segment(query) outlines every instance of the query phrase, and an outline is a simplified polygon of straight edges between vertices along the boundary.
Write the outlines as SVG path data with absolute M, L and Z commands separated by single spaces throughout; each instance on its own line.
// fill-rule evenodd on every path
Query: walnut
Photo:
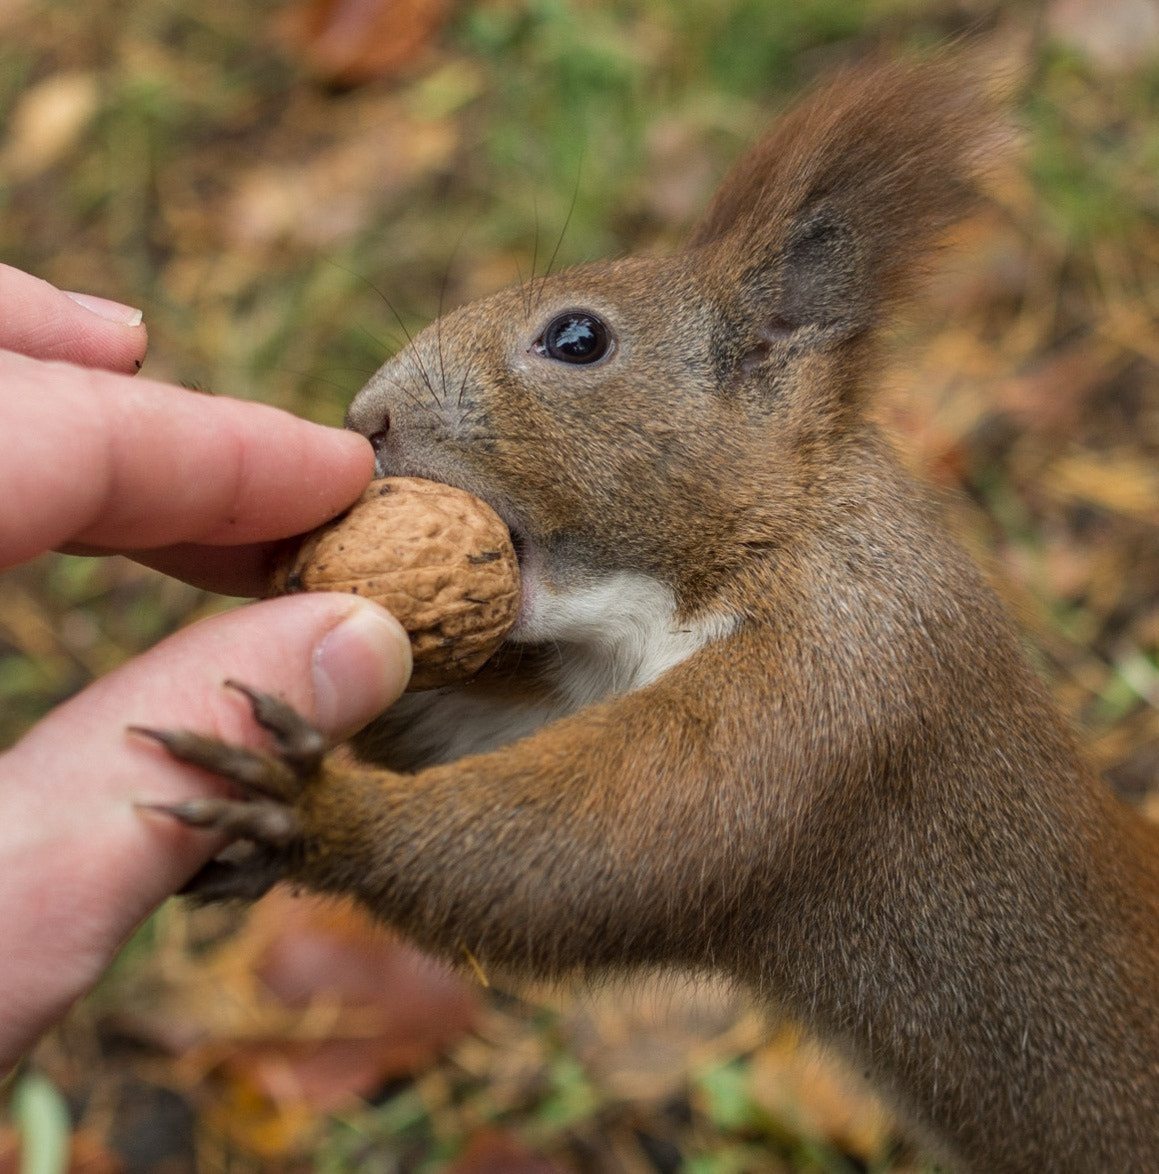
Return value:
M 519 567 L 507 528 L 488 505 L 464 491 L 435 482 L 407 477 L 392 477 L 373 481 L 358 502 L 343 515 L 305 536 L 297 548 L 285 555 L 272 575 L 271 596 L 300 591 L 340 591 L 364 595 L 390 610 L 409 632 L 415 667 L 408 690 L 427 689 L 468 679 L 494 654 L 516 620 L 520 599 Z

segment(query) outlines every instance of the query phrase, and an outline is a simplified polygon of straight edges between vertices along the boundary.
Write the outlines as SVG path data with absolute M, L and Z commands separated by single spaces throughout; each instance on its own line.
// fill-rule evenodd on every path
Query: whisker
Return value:
M 377 295 L 382 302 L 387 306 L 402 331 L 408 345 L 413 341 L 412 337 L 395 305 L 382 288 L 363 274 L 330 258 L 326 258 L 326 263 L 355 278 Z
M 415 407 L 430 411 L 430 406 L 425 399 L 418 395 L 410 385 L 392 375 L 384 374 L 383 376 L 393 387 L 402 392 Z
M 534 229 L 533 238 L 533 245 L 528 290 L 527 315 L 529 319 L 532 313 L 537 264 L 539 251 L 540 223 L 538 208 L 538 202 L 533 192 L 532 196 Z
M 383 339 L 361 324 L 356 327 L 358 333 L 363 336 L 388 356 L 392 356 L 402 350 L 404 345 L 397 337 L 388 333 L 384 337 L 388 345 L 384 345 Z
M 541 298 L 547 282 L 553 271 L 577 205 L 583 164 L 582 152 L 577 171 L 576 180 L 567 214 L 539 286 L 539 297 Z
M 326 262 L 360 281 L 375 293 L 389 309 L 404 337 L 408 347 L 413 348 L 414 339 L 404 320 L 395 305 L 380 287 L 360 273 L 327 257 Z M 420 369 L 422 378 L 437 403 L 439 398 L 420 354 L 415 350 L 414 355 Z
M 447 380 L 443 341 L 442 324 L 445 308 L 445 300 L 452 269 L 467 230 L 465 225 L 461 230 L 445 266 L 440 283 L 437 314 L 435 329 L 436 343 L 436 351 L 439 365 L 440 385 L 445 395 L 447 388 Z M 437 395 L 435 401 L 440 402 Z M 460 398 L 462 393 L 460 388 Z
M 442 322 L 444 310 L 444 304 L 447 284 L 449 277 L 449 267 L 444 269 L 440 285 L 436 320 L 435 325 L 436 353 L 439 370 L 439 382 L 444 394 L 446 391 L 446 369 L 443 342 Z
M 440 293 L 439 306 L 439 314 L 435 322 L 436 357 L 438 362 L 439 386 L 445 395 L 446 389 L 446 371 L 443 344 L 442 321 L 442 293 Z M 440 395 L 431 388 L 437 404 L 441 407 L 442 403 Z
M 475 360 L 472 356 L 465 369 L 460 383 L 456 403 L 456 407 L 461 408 L 466 387 L 473 372 Z
M 349 383 L 317 372 L 286 367 L 279 365 L 272 369 L 280 374 L 293 376 L 309 383 L 319 384 L 345 392 L 350 392 Z M 349 367 L 351 368 L 328 368 L 332 373 L 355 372 L 361 376 L 365 382 L 374 372 L 363 368 Z
M 441 406 L 441 400 L 432 380 L 430 373 L 419 350 L 414 345 L 413 339 L 400 320 L 402 327 L 407 338 L 408 345 L 407 352 L 417 366 L 420 378 L 431 394 L 436 403 Z M 436 324 L 436 337 L 439 328 Z
M 350 365 L 352 366 L 328 366 L 327 370 L 336 374 L 354 373 L 366 377 L 372 376 L 379 367 L 370 368 Z M 290 374 L 296 374 L 304 376 L 311 376 L 309 371 L 298 371 L 288 368 L 278 367 L 277 370 Z

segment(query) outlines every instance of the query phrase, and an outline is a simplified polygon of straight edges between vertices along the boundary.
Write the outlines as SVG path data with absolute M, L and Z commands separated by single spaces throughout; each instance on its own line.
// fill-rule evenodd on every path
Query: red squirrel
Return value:
M 443 317 L 383 367 L 351 404 L 348 424 L 374 440 L 380 474 L 423 476 L 465 488 L 492 504 L 513 531 L 525 584 L 520 620 L 498 656 L 471 683 L 407 696 L 355 741 L 362 762 L 324 753 L 320 737 L 278 700 L 244 690 L 280 752 L 267 756 L 185 732 L 153 732 L 174 755 L 233 778 L 241 797 L 173 805 L 171 816 L 252 841 L 244 860 L 214 862 L 196 881 L 206 896 L 257 895 L 277 880 L 352 897 L 433 953 L 542 979 L 652 968 L 723 972 L 854 1059 L 932 1153 L 958 1171 L 1102 1173 L 1159 1168 L 1159 842 L 1155 831 L 1101 784 L 1023 653 L 1014 625 L 869 417 L 882 333 L 940 235 L 968 209 L 999 118 L 970 69 L 947 59 L 851 69 L 788 114 L 728 175 L 682 253 L 585 265 L 493 296 Z

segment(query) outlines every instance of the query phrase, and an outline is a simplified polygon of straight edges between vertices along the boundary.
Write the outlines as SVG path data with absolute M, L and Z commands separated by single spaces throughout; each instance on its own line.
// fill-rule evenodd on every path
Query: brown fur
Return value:
M 506 746 L 407 773 L 326 766 L 297 803 L 303 834 L 284 865 L 292 878 L 322 890 L 350 893 L 433 952 L 542 977 L 654 966 L 724 970 L 852 1056 L 899 1107 L 918 1135 L 963 1171 L 1099 1172 L 1151 1169 L 1159 1160 L 1159 867 L 1154 835 L 1092 776 L 992 595 L 865 416 L 877 332 L 939 233 L 962 212 L 996 119 L 968 72 L 946 60 L 852 72 L 816 95 L 741 161 L 711 205 L 688 250 L 674 258 L 589 265 L 452 313 L 390 366 L 352 408 L 352 424 L 377 437 L 386 471 L 441 476 L 488 497 L 539 554 L 547 587 L 564 593 L 619 569 L 670 588 L 681 624 L 716 615 L 736 617 L 734 628 L 645 685 L 567 713 Z M 608 362 L 575 368 L 536 361 L 527 348 L 556 310 L 595 309 L 615 327 L 618 349 Z M 464 696 L 549 704 L 553 648 L 514 648 Z M 364 743 L 388 760 L 406 721 L 388 718 Z

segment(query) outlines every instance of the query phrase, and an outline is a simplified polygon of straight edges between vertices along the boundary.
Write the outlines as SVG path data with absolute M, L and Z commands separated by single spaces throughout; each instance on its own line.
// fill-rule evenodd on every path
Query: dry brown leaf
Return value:
M 1100 335 L 1129 354 L 1136 354 L 1146 359 L 1155 366 L 1159 368 L 1159 325 L 1147 307 L 1117 301 L 1107 305 L 1102 318 L 1096 325 Z
M 393 75 L 414 64 L 440 31 L 450 11 L 450 0 L 306 0 L 280 16 L 276 31 L 312 73 L 330 83 L 350 86 Z
M 1067 432 L 1072 429 L 1083 407 L 1093 394 L 1111 378 L 1123 362 L 1121 354 L 1114 348 L 1089 344 L 1079 344 L 1039 363 L 1028 373 L 994 384 L 995 405 L 1010 412 L 1029 428 Z
M 880 399 L 874 411 L 881 422 L 899 441 L 899 449 L 911 466 L 939 484 L 957 485 L 962 481 L 968 463 L 967 440 L 993 410 L 991 388 L 1000 364 L 993 353 L 968 329 L 949 328 L 930 341 L 919 355 L 909 354 L 900 360 L 900 365 L 885 381 L 890 391 Z
M 1159 467 L 1130 452 L 1108 453 L 1073 452 L 1053 462 L 1042 475 L 1041 486 L 1051 496 L 1064 502 L 1082 502 L 1094 505 L 1122 515 L 1159 525 Z
M 786 1121 L 804 1135 L 826 1140 L 867 1161 L 881 1156 L 890 1134 L 890 1116 L 868 1086 L 837 1060 L 823 1054 L 790 1029 L 784 1029 L 754 1055 L 750 1073 L 750 1093 L 754 1101 L 779 1120 Z
M 458 139 L 454 124 L 445 120 L 426 121 L 409 117 L 395 106 L 384 107 L 381 121 L 296 165 L 260 164 L 239 177 L 224 223 L 232 246 L 252 249 L 290 240 L 314 248 L 328 247 L 361 231 L 390 196 L 439 168 L 451 157 Z
M 448 1167 L 447 1174 L 561 1174 L 559 1167 L 547 1158 L 532 1153 L 516 1138 L 510 1134 L 494 1130 L 484 1130 L 473 1138 L 459 1158 Z
M 68 1163 L 63 1174 L 121 1174 L 125 1169 L 125 1164 L 121 1157 L 110 1150 L 102 1138 L 90 1130 L 80 1129 L 71 1135 Z M 0 1129 L 0 1174 L 22 1174 L 24 1167 L 21 1160 L 21 1147 L 19 1134 L 11 1128 Z
M 264 1091 L 240 1075 L 216 1089 L 203 1109 L 204 1124 L 211 1133 L 226 1140 L 230 1145 L 259 1158 L 276 1159 L 301 1150 L 316 1133 L 320 1125 L 320 1118 L 312 1108 L 300 1102 L 273 1102 Z
M 722 1058 L 755 1045 L 767 1037 L 767 1023 L 746 998 L 727 984 L 697 977 L 682 983 L 668 977 L 650 983 L 640 981 L 586 993 L 567 1009 L 568 1031 L 588 1067 L 599 1083 L 619 1099 L 659 1103 L 676 1094 L 695 1070 L 721 1062 Z
M 0 154 L 0 167 L 12 180 L 25 181 L 43 173 L 65 157 L 78 142 L 97 111 L 99 103 L 98 79 L 94 72 L 55 73 L 27 90 L 21 97 L 10 119 L 8 137 Z
M 123 1013 L 115 1018 L 120 1030 L 177 1056 L 168 1069 L 168 1079 L 179 1088 L 200 1088 L 205 1098 L 207 1118 L 216 1134 L 250 1153 L 271 1157 L 298 1151 L 311 1138 L 324 1114 L 355 1104 L 393 1078 L 422 1071 L 474 1025 L 479 1005 L 478 991 L 400 940 L 351 905 L 276 890 L 256 905 L 244 929 L 198 959 L 181 949 L 162 1007 L 149 1013 Z
M 91 1130 L 81 1129 L 72 1135 L 67 1174 L 122 1174 L 126 1167 L 124 1160 L 117 1154 L 110 1150 L 102 1138 Z
M 12 26 L 17 25 L 26 15 L 31 5 L 31 0 L 0 0 L 0 33 L 9 30 Z
M 1154 0 L 1115 0 L 1114 4 L 1102 0 L 1055 0 L 1047 6 L 1047 28 L 1055 38 L 1080 51 L 1097 64 L 1109 70 L 1125 70 L 1142 64 L 1159 52 L 1159 7 Z
M 256 973 L 267 989 L 287 1007 L 309 1010 L 322 995 L 359 1016 L 365 1026 L 351 1038 L 324 1038 L 288 1045 L 269 1051 L 234 1056 L 233 1064 L 243 1066 L 273 1098 L 299 1097 L 317 1108 L 330 1108 L 375 1090 L 387 1079 L 422 1070 L 474 1025 L 479 1003 L 477 990 L 399 939 L 352 905 L 276 892 L 260 904 L 251 933 L 268 936 L 268 944 L 257 962 Z

